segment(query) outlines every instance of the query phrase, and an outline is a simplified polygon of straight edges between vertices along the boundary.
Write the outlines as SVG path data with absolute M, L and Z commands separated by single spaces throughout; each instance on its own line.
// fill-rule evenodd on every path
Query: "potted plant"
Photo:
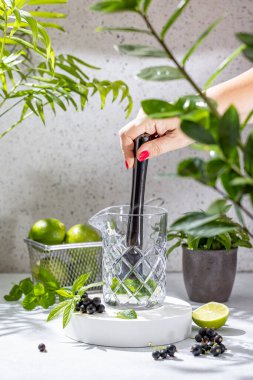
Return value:
M 167 254 L 170 254 L 176 247 L 181 246 L 183 253 L 183 274 L 185 286 L 190 300 L 197 302 L 204 303 L 213 301 L 220 302 L 226 302 L 231 293 L 236 273 L 238 247 L 244 247 L 251 248 L 249 234 L 245 228 L 231 219 L 226 214 L 231 206 L 226 204 L 225 200 L 218 200 L 211 204 L 206 211 L 189 212 L 177 220 L 172 224 L 167 236 L 167 241 L 176 241 L 168 250 Z
M 189 177 L 207 186 L 224 198 L 232 202 L 241 224 L 245 223 L 244 218 L 245 214 L 248 220 L 253 221 L 253 131 L 245 131 L 246 126 L 253 116 L 253 109 L 241 122 L 236 108 L 232 104 L 222 115 L 219 111 L 216 103 L 206 95 L 206 91 L 213 83 L 224 69 L 242 52 L 246 58 L 253 62 L 253 34 L 239 32 L 236 36 L 241 43 L 224 61 L 220 63 L 216 71 L 207 78 L 205 85 L 201 88 L 188 69 L 188 61 L 221 20 L 216 20 L 205 29 L 185 53 L 182 59 L 177 57 L 170 45 L 170 32 L 174 25 L 185 9 L 190 4 L 190 0 L 183 0 L 179 2 L 175 10 L 169 17 L 162 28 L 158 29 L 150 16 L 151 10 L 155 6 L 155 2 L 151 0 L 140 0 L 124 1 L 102 0 L 93 4 L 92 10 L 105 13 L 130 12 L 142 21 L 143 26 L 141 30 L 128 25 L 99 27 L 98 31 L 112 31 L 146 35 L 150 37 L 148 44 L 121 44 L 117 46 L 117 50 L 126 55 L 143 59 L 147 57 L 157 59 L 165 58 L 165 64 L 154 65 L 141 69 L 136 76 L 141 79 L 160 83 L 162 81 L 167 83 L 172 80 L 185 80 L 192 88 L 194 95 L 190 93 L 171 102 L 158 99 L 146 99 L 141 102 L 142 108 L 149 118 L 158 119 L 178 117 L 181 122 L 181 130 L 198 144 L 194 146 L 210 155 L 206 160 L 195 156 L 179 162 L 178 175 L 185 177 Z M 250 206 L 245 206 L 244 201 L 248 197 Z M 253 238 L 253 233 L 249 229 L 248 234 Z

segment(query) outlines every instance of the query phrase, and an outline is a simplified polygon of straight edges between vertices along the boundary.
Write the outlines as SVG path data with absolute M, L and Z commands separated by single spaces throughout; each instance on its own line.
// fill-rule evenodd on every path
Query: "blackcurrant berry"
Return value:
M 80 306 L 79 308 L 76 304 L 75 311 L 80 311 Z
M 214 339 L 214 342 L 219 344 L 223 341 L 223 337 L 220 335 L 216 335 Z
M 88 298 L 88 293 L 86 292 L 84 292 L 82 296 L 82 298 Z
M 220 355 L 221 353 L 221 349 L 219 345 L 214 345 L 211 350 L 212 355 L 215 356 L 215 357 Z
M 83 313 L 86 313 L 86 309 L 87 307 L 86 306 L 82 304 L 80 307 L 80 311 Z
M 99 313 L 103 313 L 105 310 L 105 306 L 103 304 L 99 304 L 96 308 L 96 311 Z
M 222 354 L 227 350 L 224 344 L 220 343 L 222 344 L 219 344 L 219 346 L 221 350 L 221 354 Z
M 201 355 L 202 351 L 202 349 L 201 345 L 197 345 L 199 344 L 196 345 L 191 348 L 191 351 L 194 356 L 198 356 Z
M 90 304 L 86 307 L 86 310 L 87 314 L 94 314 L 96 311 L 96 307 L 94 305 Z
M 80 308 L 83 303 L 81 302 L 83 301 L 80 301 L 76 303 L 76 306 Z
M 202 336 L 199 334 L 198 333 L 195 337 L 195 340 L 198 342 L 202 342 Z
M 166 350 L 168 355 L 172 357 L 174 357 L 174 355 L 177 350 L 176 346 L 172 344 L 171 344 L 167 346 Z
M 162 359 L 166 359 L 168 354 L 166 349 L 164 349 L 160 351 L 160 356 Z
M 158 360 L 160 357 L 160 352 L 159 351 L 155 351 L 152 353 L 152 357 L 156 360 Z
M 90 303 L 91 305 L 91 301 L 92 302 L 90 298 L 87 297 L 82 300 L 83 305 L 88 306 Z
M 201 347 L 201 352 L 202 354 L 206 354 L 206 353 L 210 352 L 211 348 L 208 344 L 202 344 Z
M 215 330 L 211 329 L 212 328 L 207 328 L 206 332 L 206 336 L 210 339 L 210 338 L 214 338 L 216 334 Z
M 93 298 L 92 301 L 93 305 L 98 306 L 100 303 L 101 305 L 101 298 L 97 297 Z
M 200 328 L 198 332 L 203 338 L 206 334 L 206 330 L 208 329 L 204 328 Z
M 42 352 L 46 352 L 46 347 L 44 343 L 40 343 L 38 346 L 39 351 Z

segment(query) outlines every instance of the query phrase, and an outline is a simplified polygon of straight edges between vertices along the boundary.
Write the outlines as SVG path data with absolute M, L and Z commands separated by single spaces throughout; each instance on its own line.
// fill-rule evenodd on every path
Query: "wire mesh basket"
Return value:
M 29 253 L 32 276 L 34 282 L 36 282 L 36 278 L 35 274 L 39 268 L 44 268 L 53 275 L 61 287 L 67 287 L 72 285 L 76 278 L 85 273 L 92 272 L 87 283 L 88 284 L 102 281 L 102 252 L 103 254 L 102 242 L 81 243 L 71 244 L 52 245 L 52 246 L 42 244 L 26 238 L 25 242 L 27 245 Z M 101 289 L 97 287 L 98 288 L 92 288 L 92 291 L 97 291 Z

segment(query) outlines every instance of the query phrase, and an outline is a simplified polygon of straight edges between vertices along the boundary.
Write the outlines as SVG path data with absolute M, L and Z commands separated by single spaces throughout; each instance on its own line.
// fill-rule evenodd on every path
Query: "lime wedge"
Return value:
M 226 322 L 228 318 L 229 314 L 229 310 L 227 306 L 223 304 L 215 302 L 210 302 L 193 311 L 192 316 L 193 321 L 199 326 L 202 327 L 206 327 L 210 328 L 217 329 L 223 326 Z

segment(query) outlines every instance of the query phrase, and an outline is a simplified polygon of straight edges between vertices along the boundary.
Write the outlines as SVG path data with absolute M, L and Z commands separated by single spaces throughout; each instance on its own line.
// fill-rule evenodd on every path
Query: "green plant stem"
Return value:
M 219 117 L 219 113 L 218 112 L 204 92 L 201 89 L 195 82 L 188 73 L 185 69 L 178 61 L 174 55 L 165 43 L 159 36 L 146 15 L 140 12 L 139 13 L 145 22 L 148 28 L 157 41 L 162 47 L 168 56 L 168 58 L 172 60 L 178 69 L 198 94 L 204 101 L 208 106 L 211 112 L 217 117 Z
M 4 116 L 4 115 L 10 111 L 23 101 L 23 98 L 21 99 L 14 104 L 3 112 L 3 113 L 0 114 L 0 118 Z M 8 99 L 7 97 L 6 99 Z M 1 109 L 1 105 L 0 107 Z

